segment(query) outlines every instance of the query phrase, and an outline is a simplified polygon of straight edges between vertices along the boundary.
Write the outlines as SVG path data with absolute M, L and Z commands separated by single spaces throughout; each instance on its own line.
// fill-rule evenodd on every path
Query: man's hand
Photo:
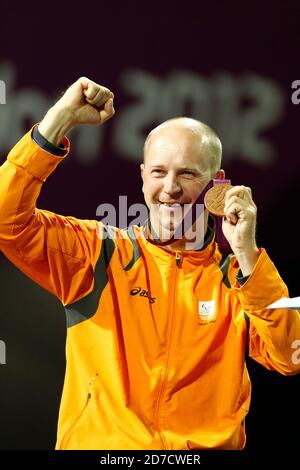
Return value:
M 73 126 L 80 124 L 94 124 L 98 125 L 102 124 L 114 115 L 113 101 L 114 95 L 108 88 L 99 85 L 85 77 L 82 77 L 69 87 L 61 99 L 56 103 L 55 107 L 69 111 L 71 115 Z
M 59 145 L 63 137 L 72 127 L 82 124 L 101 125 L 109 119 L 115 114 L 113 103 L 114 95 L 108 88 L 99 85 L 85 77 L 81 77 L 69 87 L 62 97 L 48 112 L 38 127 L 40 133 L 48 140 L 55 145 Z
M 250 187 L 240 186 L 235 186 L 226 192 L 224 211 L 225 215 L 222 226 L 223 232 L 233 251 L 239 263 L 242 272 L 244 276 L 250 275 L 259 256 L 259 251 L 255 241 L 256 224 L 257 208 L 253 201 Z

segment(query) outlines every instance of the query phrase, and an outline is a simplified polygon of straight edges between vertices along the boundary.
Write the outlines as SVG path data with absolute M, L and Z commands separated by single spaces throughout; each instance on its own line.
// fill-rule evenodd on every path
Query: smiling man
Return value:
M 113 92 L 83 76 L 73 84 L 40 122 L 17 143 L 0 169 L 0 248 L 12 262 L 35 281 L 58 297 L 65 307 L 67 321 L 66 374 L 59 416 L 56 449 L 242 449 L 246 444 L 245 419 L 249 408 L 251 385 L 245 362 L 245 352 L 266 368 L 287 375 L 299 373 L 300 365 L 292 360 L 294 341 L 300 338 L 300 317 L 298 311 L 267 309 L 270 304 L 289 293 L 265 249 L 257 247 L 255 239 L 256 209 L 249 187 L 235 186 L 227 191 L 222 229 L 233 253 L 223 257 L 215 237 L 215 221 L 206 211 L 203 215 L 204 242 L 201 249 L 187 250 L 185 235 L 171 243 L 168 237 L 174 234 L 184 215 L 184 205 L 191 206 L 213 177 L 224 178 L 224 171 L 220 169 L 221 145 L 215 133 L 203 123 L 187 118 L 172 119 L 155 128 L 146 139 L 144 160 L 141 169 L 145 199 L 150 211 L 150 223 L 162 239 L 155 240 L 145 235 L 144 227 L 134 226 L 124 230 L 93 220 L 81 220 L 38 209 L 35 205 L 43 183 L 70 151 L 70 143 L 65 134 L 74 126 L 84 124 L 100 125 L 114 115 Z
M 220 169 L 222 149 L 221 143 L 214 131 L 204 124 L 189 118 L 175 118 L 167 121 L 154 129 L 147 137 L 144 148 L 144 162 L 141 166 L 141 173 L 143 181 L 143 190 L 146 203 L 150 210 L 150 220 L 152 228 L 162 241 L 170 239 L 201 193 L 212 178 L 224 179 L 224 171 Z M 191 237 L 195 231 L 199 237 L 207 231 L 208 212 L 206 209 L 196 230 L 195 221 L 192 231 L 186 232 L 182 226 L 182 238 L 172 245 L 172 249 L 185 249 L 188 233 Z

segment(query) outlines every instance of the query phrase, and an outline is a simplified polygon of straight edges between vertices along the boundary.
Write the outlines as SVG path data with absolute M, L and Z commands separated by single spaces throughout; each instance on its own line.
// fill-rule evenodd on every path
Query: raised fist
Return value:
M 98 125 L 102 124 L 113 116 L 115 112 L 113 104 L 114 94 L 107 88 L 96 83 L 85 77 L 81 77 L 68 88 L 60 100 L 55 104 L 54 108 L 66 110 L 70 113 L 72 122 L 72 127 L 81 124 L 89 124 Z

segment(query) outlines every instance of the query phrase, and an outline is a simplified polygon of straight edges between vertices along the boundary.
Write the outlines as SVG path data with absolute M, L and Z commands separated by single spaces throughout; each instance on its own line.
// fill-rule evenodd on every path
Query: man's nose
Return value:
M 174 194 L 175 194 L 181 191 L 181 187 L 176 177 L 176 175 L 170 174 L 168 174 L 165 179 L 164 184 L 164 192 L 171 195 Z

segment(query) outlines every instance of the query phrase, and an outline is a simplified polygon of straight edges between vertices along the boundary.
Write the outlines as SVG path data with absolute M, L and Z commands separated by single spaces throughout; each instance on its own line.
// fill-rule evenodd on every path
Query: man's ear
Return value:
M 145 170 L 144 163 L 141 163 L 140 166 L 141 176 L 144 183 L 144 173 Z M 143 194 L 144 192 L 144 184 L 143 183 L 142 189 Z

